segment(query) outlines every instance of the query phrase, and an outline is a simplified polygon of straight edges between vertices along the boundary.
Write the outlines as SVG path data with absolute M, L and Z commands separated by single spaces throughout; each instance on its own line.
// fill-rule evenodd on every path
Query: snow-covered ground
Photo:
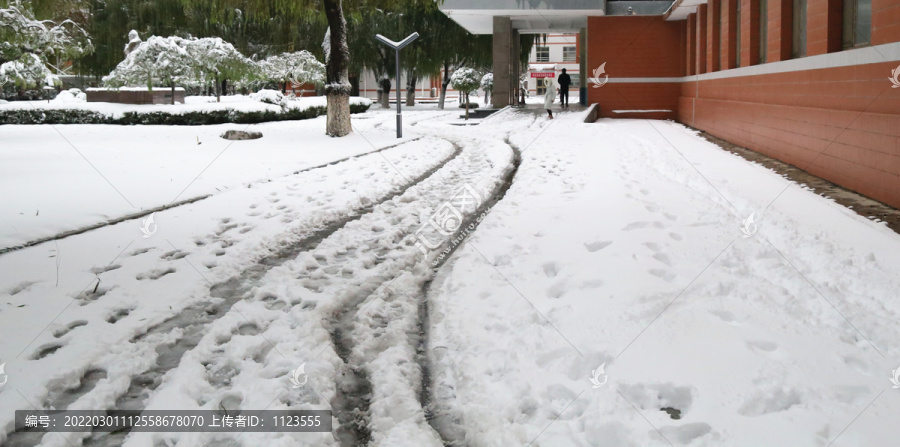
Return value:
M 3 188 L 27 197 L 2 198 L 23 209 L 0 219 L 4 243 L 13 244 L 134 212 L 121 196 L 142 209 L 168 203 L 189 185 L 182 198 L 213 193 L 211 198 L 154 213 L 154 227 L 135 219 L 0 255 L 0 358 L 9 381 L 0 390 L 0 441 L 10 433 L 14 409 L 332 409 L 335 433 L 171 433 L 10 435 L 8 445 L 234 445 L 537 446 L 731 445 L 736 446 L 893 446 L 900 432 L 892 420 L 900 411 L 900 389 L 891 389 L 891 370 L 900 367 L 900 302 L 900 236 L 761 167 L 725 152 L 671 121 L 609 120 L 584 125 L 581 112 L 563 112 L 552 122 L 541 113 L 503 111 L 474 126 L 457 127 L 459 108 L 439 112 L 424 106 L 404 113 L 404 140 L 393 139 L 393 108 L 354 116 L 355 135 L 337 140 L 323 137 L 324 119 L 254 126 L 265 138 L 228 144 L 217 136 L 230 126 L 172 127 L 150 126 L 2 126 L 0 134 L 15 147 L 0 149 Z M 309 383 L 294 390 L 289 374 L 303 364 Z M 39 202 L 41 211 L 27 217 L 23 207 Z M 449 239 L 460 248 L 445 257 Z

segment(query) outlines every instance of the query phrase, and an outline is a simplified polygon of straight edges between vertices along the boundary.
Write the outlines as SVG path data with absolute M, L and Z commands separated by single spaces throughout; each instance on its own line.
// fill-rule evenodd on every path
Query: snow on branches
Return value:
M 145 85 L 150 91 L 154 85 L 165 85 L 172 86 L 190 81 L 192 77 L 191 69 L 194 63 L 187 51 L 185 39 L 174 36 L 166 37 L 152 36 L 147 40 L 139 45 L 107 76 L 102 79 L 105 84 L 114 87 L 119 87 L 127 85 Z
M 455 71 L 451 77 L 451 87 L 464 93 L 469 93 L 475 90 L 480 86 L 482 78 L 477 71 L 471 68 L 464 67 Z
M 171 86 L 176 84 L 189 86 L 206 85 L 210 82 L 218 82 L 224 79 L 239 80 L 246 78 L 253 70 L 253 62 L 244 56 L 231 44 L 219 38 L 184 39 L 176 36 L 165 37 L 153 36 L 141 43 L 135 32 L 131 37 L 133 42 L 137 39 L 138 44 L 132 48 L 124 60 L 107 76 L 102 79 L 106 85 L 114 87 L 144 85 L 150 89 L 154 86 Z
M 56 84 L 58 81 L 48 67 L 53 56 L 55 62 L 60 63 L 92 51 L 93 47 L 86 31 L 71 20 L 66 20 L 57 24 L 49 20 L 43 21 L 36 20 L 29 6 L 24 5 L 20 0 L 9 1 L 7 8 L 0 8 L 0 86 L 10 82 L 22 88 L 34 87 L 42 83 Z
M 464 67 L 455 71 L 451 77 L 451 85 L 454 89 L 460 91 L 465 96 L 466 112 L 466 119 L 468 119 L 469 113 L 469 107 L 468 94 L 476 90 L 480 86 L 482 79 L 481 75 L 474 69 Z
M 308 51 L 303 50 L 298 52 L 286 53 L 272 56 L 264 60 L 259 63 L 262 77 L 268 80 L 277 81 L 289 81 L 296 85 L 307 83 L 322 84 L 325 82 L 325 66 L 320 62 Z
M 493 73 L 487 73 L 481 78 L 480 86 L 482 90 L 489 91 L 493 91 Z

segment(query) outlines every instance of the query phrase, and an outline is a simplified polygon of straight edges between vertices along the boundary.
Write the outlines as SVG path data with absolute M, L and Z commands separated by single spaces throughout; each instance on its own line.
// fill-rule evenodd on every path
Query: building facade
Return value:
M 505 57 L 507 36 L 523 32 L 547 32 L 547 28 L 579 33 L 584 59 L 581 68 L 580 79 L 595 78 L 582 87 L 587 102 L 599 104 L 601 117 L 672 119 L 728 141 L 778 159 L 894 207 L 900 206 L 900 0 L 703 0 L 651 1 L 543 1 L 538 9 L 527 8 L 512 0 L 502 0 L 490 10 L 479 8 L 474 0 L 446 0 L 442 7 L 449 16 L 472 32 L 483 32 L 490 22 L 495 44 L 495 89 L 504 87 L 497 69 L 511 72 Z M 495 90 L 495 97 L 505 98 L 504 92 Z

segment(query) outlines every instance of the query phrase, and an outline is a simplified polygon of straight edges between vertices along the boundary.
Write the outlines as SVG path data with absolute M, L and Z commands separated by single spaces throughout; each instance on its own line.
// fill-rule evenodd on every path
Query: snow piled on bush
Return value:
M 70 88 L 72 89 L 61 91 L 51 102 L 64 103 L 75 103 L 86 102 L 86 94 L 79 89 L 75 88 Z
M 285 97 L 280 91 L 268 89 L 263 89 L 259 91 L 248 96 L 253 100 L 258 101 L 269 104 L 278 105 L 283 104 Z

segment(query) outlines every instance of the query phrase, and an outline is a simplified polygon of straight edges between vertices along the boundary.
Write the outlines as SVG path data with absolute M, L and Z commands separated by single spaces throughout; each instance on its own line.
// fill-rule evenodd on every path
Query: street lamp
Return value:
M 395 49 L 396 59 L 397 99 L 397 113 L 396 117 L 397 129 L 397 138 L 402 138 L 402 126 L 400 80 L 400 50 L 412 42 L 419 37 L 419 33 L 415 32 L 400 42 L 395 42 L 379 34 L 376 34 L 376 39 L 390 47 Z

